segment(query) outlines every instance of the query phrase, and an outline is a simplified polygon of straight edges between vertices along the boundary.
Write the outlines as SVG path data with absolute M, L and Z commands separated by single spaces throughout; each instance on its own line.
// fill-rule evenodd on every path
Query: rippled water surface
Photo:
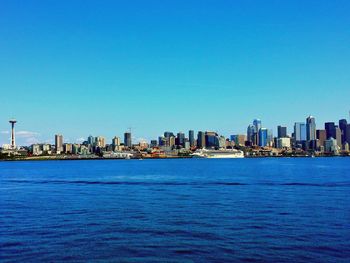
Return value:
M 0 260 L 26 262 L 51 261 L 176 262 L 227 262 L 232 261 L 255 262 L 350 262 L 350 158 L 322 158 L 268 159 L 244 159 L 208 160 L 202 159 L 148 160 L 64 161 L 30 162 L 0 162 Z

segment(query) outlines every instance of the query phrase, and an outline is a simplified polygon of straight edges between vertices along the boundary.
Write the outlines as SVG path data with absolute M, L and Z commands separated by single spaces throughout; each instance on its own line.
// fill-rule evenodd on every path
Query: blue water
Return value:
M 201 159 L 155 160 L 58 161 L 36 162 L 0 162 L 0 261 L 39 262 L 75 261 L 155 262 L 350 262 L 350 158 L 319 158 L 273 159 L 254 159 L 209 160 Z

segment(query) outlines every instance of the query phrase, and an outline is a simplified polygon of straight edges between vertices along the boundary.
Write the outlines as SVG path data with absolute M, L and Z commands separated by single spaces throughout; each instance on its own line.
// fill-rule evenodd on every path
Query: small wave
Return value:
M 14 241 L 15 242 L 10 242 L 0 243 L 0 248 L 4 248 L 15 247 L 23 245 L 23 244 L 22 242 L 18 242 Z
M 272 182 L 267 182 L 247 183 L 235 182 L 213 181 L 189 181 L 185 182 L 175 181 L 151 181 L 153 180 L 145 181 L 100 181 L 78 180 L 6 180 L 6 182 L 15 183 L 26 184 L 66 184 L 89 185 L 139 185 L 150 186 L 154 185 L 167 186 L 223 186 L 246 186 L 253 185 L 282 186 L 319 187 L 350 187 L 350 182 L 335 182 L 315 183 L 293 182 L 282 183 Z

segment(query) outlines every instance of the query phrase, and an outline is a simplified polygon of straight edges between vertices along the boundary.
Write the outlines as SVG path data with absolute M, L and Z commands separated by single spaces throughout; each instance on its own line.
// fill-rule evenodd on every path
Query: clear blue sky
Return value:
M 155 138 L 164 131 L 215 130 L 226 136 L 237 133 L 245 133 L 247 125 L 255 118 L 262 118 L 263 126 L 275 129 L 278 124 L 287 125 L 290 129 L 295 121 L 304 121 L 309 113 L 315 116 L 318 127 L 323 127 L 324 121 L 334 121 L 348 116 L 350 91 L 350 1 L 295 1 L 227 1 L 215 0 L 181 1 L 153 0 L 143 1 L 32 1 L 2 0 L 0 4 L 0 86 L 1 102 L 0 125 L 0 144 L 8 142 L 9 118 L 14 117 L 18 119 L 19 143 L 29 143 L 36 140 L 52 141 L 55 133 L 62 133 L 67 140 L 73 141 L 91 134 L 106 136 L 109 142 L 113 135 L 121 136 L 128 127 L 133 127 L 134 138 Z

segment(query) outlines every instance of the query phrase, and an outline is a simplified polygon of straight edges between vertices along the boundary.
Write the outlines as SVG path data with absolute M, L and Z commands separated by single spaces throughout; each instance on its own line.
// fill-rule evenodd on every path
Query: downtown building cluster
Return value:
M 279 125 L 277 128 L 277 136 L 273 136 L 272 130 L 263 127 L 261 119 L 255 119 L 252 124 L 248 125 L 246 134 L 238 134 L 232 135 L 228 138 L 212 131 L 199 131 L 189 130 L 187 134 L 182 132 L 174 133 L 170 131 L 165 131 L 162 136 L 148 142 L 144 141 L 133 143 L 131 131 L 125 132 L 123 138 L 115 136 L 108 142 L 104 136 L 89 136 L 86 140 L 81 143 L 75 143 L 65 142 L 62 134 L 55 134 L 55 142 L 53 145 L 46 143 L 34 144 L 28 147 L 17 147 L 15 143 L 15 134 L 14 130 L 15 120 L 10 120 L 11 126 L 11 136 L 9 145 L 4 145 L 1 151 L 3 155 L 14 156 L 18 155 L 25 156 L 51 156 L 55 157 L 70 156 L 89 158 L 103 157 L 108 158 L 176 157 L 181 156 L 188 156 L 196 150 L 201 148 L 222 149 L 227 149 L 234 148 L 243 150 L 246 156 L 272 156 L 339 155 L 349 155 L 350 129 L 350 124 L 346 119 L 342 119 L 337 122 L 326 122 L 322 128 L 318 128 L 314 117 L 310 116 L 303 122 L 295 122 L 292 133 L 289 134 L 286 126 Z
M 277 126 L 277 136 L 273 137 L 272 132 L 273 131 L 262 127 L 261 120 L 257 119 L 253 121 L 253 124 L 249 125 L 247 129 L 247 140 L 244 146 L 253 147 L 271 147 L 288 150 L 288 149 L 307 152 L 337 155 L 342 152 L 349 152 L 350 134 L 350 123 L 348 124 L 346 119 L 340 119 L 337 125 L 335 122 L 328 122 L 324 123 L 324 128 L 318 129 L 316 125 L 316 119 L 312 116 L 308 116 L 305 122 L 295 122 L 294 125 L 293 132 L 289 135 L 285 126 Z

